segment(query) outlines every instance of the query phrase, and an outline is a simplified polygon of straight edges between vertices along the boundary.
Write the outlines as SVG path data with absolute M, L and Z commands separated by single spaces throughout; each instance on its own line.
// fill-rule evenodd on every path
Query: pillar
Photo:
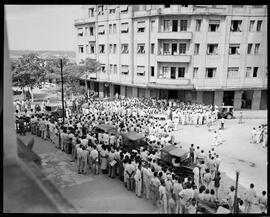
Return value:
M 191 103 L 192 99 L 192 95 L 191 91 L 185 91 L 185 101 L 190 101 Z
M 114 84 L 110 84 L 109 88 L 110 88 L 109 92 L 110 90 L 110 96 L 109 94 L 110 98 L 113 98 L 115 96 L 114 93 Z
M 120 97 L 121 99 L 125 98 L 126 94 L 126 86 L 121 85 L 120 88 Z
M 223 102 L 223 99 L 224 91 L 215 91 L 214 94 L 214 105 L 219 106 L 221 106 Z
M 93 91 L 94 91 L 94 82 L 92 81 L 90 81 L 90 90 Z
M 177 90 L 177 99 L 181 100 L 180 101 L 180 102 L 184 102 L 185 97 L 184 94 L 184 90 Z
M 259 110 L 260 108 L 261 94 L 261 90 L 254 90 L 253 94 L 252 103 L 251 109 L 254 110 Z
M 132 97 L 137 98 L 138 96 L 138 88 L 136 87 L 132 87 Z
M 197 91 L 197 94 L 196 99 L 197 103 L 198 103 L 202 104 L 203 102 L 203 91 Z
M 150 98 L 150 89 L 145 89 L 145 98 Z
M 102 98 L 104 97 L 104 83 L 100 82 L 99 85 L 99 97 Z
M 241 109 L 242 99 L 242 91 L 235 91 L 234 96 L 234 103 L 233 107 L 234 105 L 234 110 L 239 110 Z

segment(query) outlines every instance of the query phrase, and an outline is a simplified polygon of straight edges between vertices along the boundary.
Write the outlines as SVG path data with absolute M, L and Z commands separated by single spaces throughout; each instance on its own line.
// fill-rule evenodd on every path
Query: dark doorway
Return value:
M 225 106 L 233 106 L 234 104 L 234 91 L 224 91 L 223 102 Z
M 99 83 L 98 82 L 94 82 L 94 92 L 99 93 Z
M 177 90 L 168 90 L 168 98 L 171 99 L 177 99 Z
M 214 103 L 214 91 L 204 91 L 203 94 L 203 103 L 206 105 L 213 105 Z
M 105 83 L 104 86 L 104 97 L 109 97 L 110 95 L 110 91 L 109 84 Z
M 114 85 L 114 94 L 115 96 L 117 92 L 119 96 L 120 94 L 120 85 Z
M 241 106 L 242 109 L 251 109 L 253 94 L 253 90 L 249 90 L 247 91 L 242 91 Z
M 171 54 L 174 55 L 178 54 L 177 53 L 177 44 L 176 43 L 172 43 L 172 50 Z

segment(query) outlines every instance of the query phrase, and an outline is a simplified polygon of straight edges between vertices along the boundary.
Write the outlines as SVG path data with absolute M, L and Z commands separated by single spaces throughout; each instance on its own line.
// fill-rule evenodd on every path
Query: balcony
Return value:
M 193 89 L 194 87 L 193 83 L 192 85 L 190 79 L 169 79 L 155 78 L 151 78 L 149 83 L 146 85 L 150 88 L 160 88 L 177 89 Z
M 187 63 L 191 62 L 191 55 L 187 55 L 186 54 L 182 55 L 157 55 L 156 59 L 158 63 L 159 62 L 172 62 L 170 63 L 176 62 Z
M 95 33 L 94 35 L 86 36 L 85 37 L 86 40 L 89 41 L 96 41 L 96 38 Z
M 134 17 L 139 17 L 150 16 L 151 14 L 152 13 L 148 10 L 149 11 L 145 10 L 142 10 L 144 11 L 135 11 L 134 13 Z
M 95 22 L 95 16 L 91 17 L 90 17 L 82 19 L 76 19 L 75 22 L 74 26 L 81 25 L 89 23 L 91 23 Z
M 202 14 L 217 15 L 224 15 L 224 17 L 227 11 L 227 7 L 226 6 L 221 8 L 205 7 L 204 6 L 202 7 L 194 6 L 193 11 L 194 14 Z
M 160 9 L 160 14 L 163 15 L 172 15 L 187 14 L 191 14 L 193 12 L 193 8 L 191 7 L 182 7 L 177 5 L 173 5 L 169 8 L 164 8 Z
M 192 38 L 192 32 L 158 32 L 157 35 L 157 39 L 177 39 L 181 40 L 182 39 L 191 40 Z

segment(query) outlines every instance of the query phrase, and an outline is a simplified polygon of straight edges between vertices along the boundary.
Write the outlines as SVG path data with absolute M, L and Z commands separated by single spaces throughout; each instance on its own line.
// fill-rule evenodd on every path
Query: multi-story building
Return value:
M 84 19 L 75 20 L 75 26 L 77 30 L 77 39 L 76 60 L 78 64 L 83 63 L 86 58 L 93 58 L 100 62 L 101 70 L 96 73 L 88 73 L 87 84 L 89 88 L 99 93 L 99 97 L 114 96 L 117 92 L 120 96 L 131 97 L 142 97 L 175 98 L 185 101 L 221 105 L 233 105 L 235 109 L 245 108 L 250 109 L 267 109 L 267 5 L 261 5 L 90 5 L 85 7 Z

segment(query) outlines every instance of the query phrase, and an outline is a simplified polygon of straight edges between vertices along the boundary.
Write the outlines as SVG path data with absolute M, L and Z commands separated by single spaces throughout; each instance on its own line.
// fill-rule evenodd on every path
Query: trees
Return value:
M 22 89 L 23 89 L 28 86 L 28 89 L 31 95 L 32 101 L 33 99 L 33 95 L 32 91 L 34 87 L 40 87 L 43 81 L 44 83 L 46 76 L 46 70 L 43 66 L 44 62 L 36 53 L 29 53 L 31 54 L 26 54 L 19 58 L 16 62 L 11 64 L 12 72 L 12 78 L 13 84 L 15 84 L 18 86 Z

